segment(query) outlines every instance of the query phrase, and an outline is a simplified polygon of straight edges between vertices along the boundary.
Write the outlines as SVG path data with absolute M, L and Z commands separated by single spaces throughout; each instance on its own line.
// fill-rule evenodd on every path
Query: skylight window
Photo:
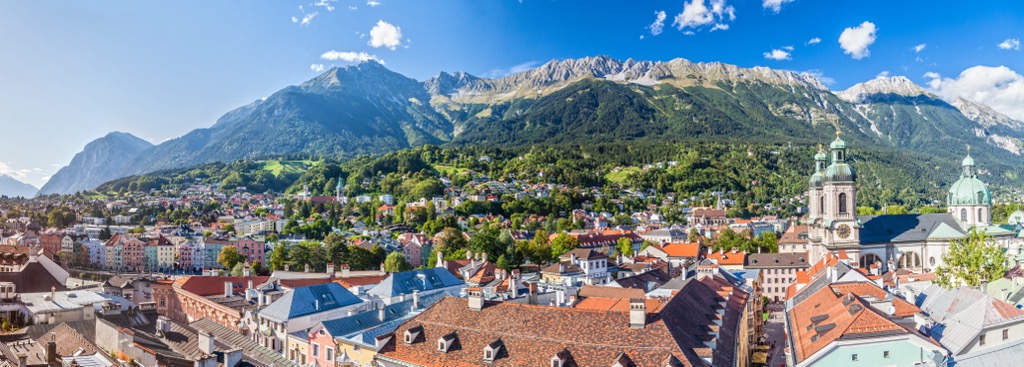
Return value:
M 320 296 L 321 300 L 326 304 L 332 304 L 336 302 L 334 297 L 333 294 L 329 293 L 322 293 Z

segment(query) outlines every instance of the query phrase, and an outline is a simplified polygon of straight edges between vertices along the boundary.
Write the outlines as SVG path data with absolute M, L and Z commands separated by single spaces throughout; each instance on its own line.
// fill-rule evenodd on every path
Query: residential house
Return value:
M 755 269 L 761 272 L 764 280 L 763 285 L 763 295 L 775 302 L 786 301 L 786 289 L 796 281 L 797 272 L 806 271 L 810 266 L 806 253 L 756 253 L 746 255 L 744 269 Z
M 786 335 L 788 339 L 787 360 L 789 366 L 838 366 L 843 365 L 886 366 L 945 366 L 947 352 L 931 338 L 917 331 L 915 321 L 921 310 L 912 304 L 886 292 L 872 282 L 845 282 L 828 284 L 818 289 L 808 288 L 800 292 L 807 297 L 786 312 Z
M 602 285 L 610 283 L 612 279 L 609 269 L 608 256 L 588 248 L 577 248 L 559 256 L 559 261 L 541 270 L 541 282 L 550 286 L 578 286 L 583 284 L 594 285 Z
M 707 258 L 727 270 L 742 270 L 745 264 L 746 253 L 735 248 L 729 251 L 722 250 L 708 254 Z
M 934 283 L 916 297 L 917 304 L 933 323 L 927 328 L 928 334 L 952 353 L 954 360 L 963 355 L 971 356 L 975 363 L 981 362 L 985 354 L 1003 349 L 1008 346 L 1019 344 L 1024 337 L 1024 311 L 976 289 L 965 287 L 948 290 Z M 990 364 L 997 364 L 1002 361 L 991 358 Z
M 377 304 L 389 305 L 394 303 L 403 301 L 415 293 L 423 296 L 443 292 L 450 294 L 458 294 L 466 287 L 466 283 L 444 269 L 436 268 L 418 269 L 409 271 L 392 273 L 386 278 L 367 292 L 367 297 Z
M 264 335 L 271 339 L 270 348 L 282 353 L 287 350 L 286 343 L 290 334 L 309 329 L 322 321 L 341 317 L 347 314 L 347 310 L 365 310 L 369 305 L 338 284 L 332 282 L 323 284 L 297 288 L 287 293 L 258 312 L 257 319 L 260 330 L 249 330 L 251 334 L 265 330 Z

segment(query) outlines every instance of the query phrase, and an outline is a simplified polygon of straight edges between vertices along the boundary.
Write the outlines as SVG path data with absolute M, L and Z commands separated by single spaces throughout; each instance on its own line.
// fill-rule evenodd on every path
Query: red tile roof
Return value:
M 269 276 L 252 276 L 248 277 L 240 276 L 193 276 L 186 278 L 178 279 L 175 283 L 179 284 L 183 289 L 192 293 L 202 296 L 208 296 L 212 295 L 223 294 L 226 282 L 232 282 L 233 286 L 233 292 L 237 294 L 243 292 L 248 285 L 248 281 L 252 280 L 254 285 L 262 283 L 269 279 Z
M 702 246 L 697 242 L 689 242 L 687 243 L 670 243 L 661 247 L 664 252 L 670 257 L 699 257 L 702 252 Z
M 745 264 L 745 252 L 739 251 L 735 252 L 729 251 L 720 251 L 716 252 L 713 252 L 708 255 L 707 258 L 708 259 L 716 260 L 718 265 L 739 265 L 741 266 Z

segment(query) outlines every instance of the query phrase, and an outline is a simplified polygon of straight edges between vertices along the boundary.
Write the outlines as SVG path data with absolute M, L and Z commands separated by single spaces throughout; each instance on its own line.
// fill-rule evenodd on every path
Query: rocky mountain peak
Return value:
M 998 125 L 1005 126 L 1013 130 L 1018 131 L 1024 130 L 1024 122 L 1019 121 L 1003 114 L 986 105 L 959 97 L 949 103 L 959 110 L 967 118 L 980 124 L 986 128 Z
M 896 95 L 908 97 L 912 97 L 922 95 L 928 95 L 927 91 L 904 76 L 881 76 L 866 82 L 856 84 L 845 90 L 834 93 L 839 97 L 844 100 L 851 103 L 862 103 L 872 96 L 879 95 Z

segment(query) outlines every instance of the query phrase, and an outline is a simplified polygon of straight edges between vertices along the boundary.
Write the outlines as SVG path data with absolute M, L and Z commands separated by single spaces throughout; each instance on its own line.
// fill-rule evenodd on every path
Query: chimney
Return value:
M 416 310 L 418 309 L 420 305 L 420 301 L 419 290 L 413 290 L 412 297 L 413 304 L 412 305 L 412 310 Z
M 350 268 L 349 264 L 342 264 L 341 267 L 341 277 L 344 278 L 348 278 L 350 275 Z
M 1008 290 L 1004 288 L 1004 289 L 1001 290 L 1001 296 L 1000 300 L 1004 301 L 1008 301 Z
M 326 271 L 328 275 L 330 278 L 334 278 L 335 274 L 335 267 L 333 262 L 328 262 L 327 264 Z
M 473 258 L 473 254 L 471 250 L 467 250 L 466 253 L 466 259 L 468 260 L 472 260 Z
M 987 294 L 987 289 L 988 283 L 987 279 L 983 279 L 981 282 L 981 292 Z
M 485 251 L 481 256 L 482 262 L 487 262 L 487 254 Z
M 385 306 L 384 308 L 383 304 L 379 309 L 378 307 L 378 317 L 379 321 L 383 322 L 386 318 Z
M 444 264 L 443 256 L 443 252 L 442 251 L 438 251 L 437 256 L 436 263 L 435 267 L 446 267 Z
M 229 297 L 233 296 L 233 286 L 232 282 L 228 281 L 227 280 L 224 284 L 224 295 L 225 297 Z
M 352 316 L 356 314 L 354 313 L 356 313 L 354 309 L 349 309 L 347 312 L 347 316 Z
M 644 299 L 640 298 L 630 299 L 630 315 L 629 313 L 630 328 L 639 329 L 644 329 L 646 322 L 646 304 Z
M 399 295 L 399 302 L 404 302 L 406 299 L 406 295 L 407 294 L 403 293 Z
M 245 265 L 243 269 L 243 276 L 248 277 L 251 275 L 250 265 Z
M 514 271 L 511 275 L 510 279 L 509 280 L 509 288 L 511 292 L 511 296 L 513 299 L 518 297 L 519 286 L 518 281 L 518 273 Z
M 387 273 L 385 270 L 384 262 L 380 264 L 379 273 L 381 275 L 386 275 Z
M 55 343 L 56 336 L 56 332 L 51 332 L 51 339 L 47 341 L 46 350 L 46 360 L 48 364 L 53 365 L 59 362 L 59 357 L 57 354 L 56 341 Z
M 310 268 L 309 264 L 305 264 L 304 267 L 304 272 L 308 273 L 309 271 L 310 273 Z
M 18 357 L 19 362 L 18 366 L 21 367 L 27 367 L 27 354 L 19 354 Z
M 290 271 L 290 266 L 287 264 L 285 264 L 284 272 L 285 271 Z
M 212 355 L 214 352 L 214 337 L 209 331 L 205 330 L 199 330 L 198 335 L 198 346 L 201 352 L 207 355 Z
M 532 304 L 536 305 L 537 303 L 538 292 L 537 285 L 536 283 L 528 283 L 528 304 Z
M 165 336 L 170 330 L 170 319 L 165 316 L 158 316 L 157 321 L 157 330 Z
M 50 299 L 54 302 L 56 302 L 56 290 L 55 286 L 51 286 L 51 295 Z
M 475 287 L 468 289 L 468 306 L 470 310 L 477 311 L 481 311 L 484 303 L 481 290 Z

